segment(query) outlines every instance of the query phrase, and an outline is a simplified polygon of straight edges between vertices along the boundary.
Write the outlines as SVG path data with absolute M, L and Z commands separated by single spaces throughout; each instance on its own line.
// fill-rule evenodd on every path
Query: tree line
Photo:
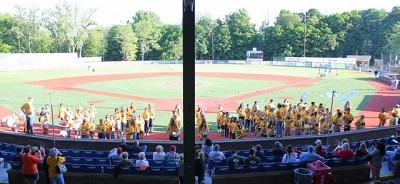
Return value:
M 400 54 L 400 5 L 389 11 L 375 9 L 357 10 L 327 15 L 323 15 L 316 9 L 311 9 L 306 12 L 298 13 L 282 9 L 274 22 L 264 21 L 258 29 L 251 21 L 247 10 L 241 9 L 230 13 L 221 19 L 214 19 L 209 16 L 197 16 L 195 33 L 196 59 L 235 60 L 242 60 L 246 58 L 245 53 L 255 47 L 259 50 L 264 51 L 264 60 L 272 60 L 277 58 L 290 56 L 299 57 L 345 57 L 350 54 L 370 55 L 374 58 L 380 58 L 382 54 Z M 79 57 L 101 56 L 106 61 L 159 60 L 177 60 L 182 58 L 182 25 L 164 24 L 158 15 L 150 11 L 137 11 L 127 23 L 108 26 L 98 26 L 93 19 L 94 9 L 81 10 L 77 4 L 70 4 L 65 1 L 48 10 L 41 10 L 35 7 L 28 8 L 17 6 L 14 15 L 0 13 L 0 53 L 30 53 L 77 52 Z

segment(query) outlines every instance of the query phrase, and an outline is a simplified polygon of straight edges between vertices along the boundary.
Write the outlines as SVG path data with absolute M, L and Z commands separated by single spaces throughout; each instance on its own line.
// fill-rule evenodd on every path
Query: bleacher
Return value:
M 226 163 L 226 159 L 220 160 L 209 161 L 207 167 L 207 171 L 211 176 L 214 183 L 225 183 L 227 178 L 238 177 L 245 179 L 249 177 L 255 178 L 260 177 L 264 179 L 270 177 L 274 177 L 278 175 L 287 175 L 287 177 L 292 178 L 294 169 L 307 167 L 305 163 L 282 163 L 282 157 L 272 155 L 272 149 L 263 149 L 265 156 L 260 159 L 262 163 L 255 165 L 244 165 L 228 167 Z M 66 178 L 70 177 L 85 176 L 84 173 L 90 173 L 93 181 L 97 181 L 96 177 L 104 179 L 105 178 L 112 179 L 112 175 L 119 160 L 108 159 L 109 151 L 64 149 L 59 149 L 66 158 L 65 164 L 69 172 L 63 174 Z M 145 170 L 135 167 L 129 167 L 121 168 L 119 176 L 123 179 L 129 179 L 129 176 L 135 176 L 137 180 L 139 176 L 144 176 L 143 179 L 156 179 L 154 181 L 158 181 L 159 177 L 169 177 L 170 181 L 178 181 L 176 162 L 161 161 L 153 160 L 153 152 L 146 152 L 146 158 L 149 163 L 149 167 Z M 368 175 L 367 180 L 369 177 L 369 168 L 368 162 L 357 157 L 351 160 L 343 160 L 336 158 L 330 146 L 325 146 L 328 150 L 328 154 L 324 163 L 333 169 L 333 173 L 342 171 L 342 174 L 357 173 L 360 178 Z M 9 163 L 12 168 L 8 171 L 10 180 L 17 178 L 10 175 L 20 175 L 21 166 L 21 162 L 11 162 L 10 159 L 18 145 L 6 143 L 0 143 L 0 158 L 4 158 L 4 167 L 7 168 Z M 369 149 L 374 141 L 378 141 L 385 144 L 387 150 L 393 150 L 397 147 L 393 141 L 394 137 L 388 137 L 379 139 L 354 142 L 350 142 L 350 148 L 355 151 L 363 141 Z M 237 155 L 244 157 L 249 157 L 249 150 L 237 150 Z M 400 164 L 400 154 L 395 154 L 392 165 Z M 129 153 L 129 156 L 133 163 L 138 159 L 138 153 Z M 306 146 L 294 147 L 302 152 L 307 150 Z M 229 158 L 232 154 L 228 151 L 224 151 L 225 158 Z M 38 164 L 39 171 L 43 173 L 43 164 Z M 149 180 L 149 183 L 153 183 L 152 180 Z M 394 173 L 399 172 L 394 169 Z

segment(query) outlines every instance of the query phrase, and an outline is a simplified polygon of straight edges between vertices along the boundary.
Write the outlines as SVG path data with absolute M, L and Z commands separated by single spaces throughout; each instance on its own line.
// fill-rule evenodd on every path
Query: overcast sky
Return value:
M 294 12 L 304 12 L 312 8 L 318 9 L 321 13 L 325 14 L 340 13 L 346 11 L 357 9 L 359 10 L 372 8 L 383 9 L 389 11 L 395 6 L 400 6 L 400 0 L 196 0 L 196 13 L 203 15 L 210 15 L 214 18 L 222 18 L 226 15 L 241 8 L 245 8 L 249 13 L 251 18 L 251 22 L 261 25 L 261 22 L 268 19 L 271 23 L 278 14 L 280 10 L 285 9 Z M 82 10 L 92 8 L 97 10 L 93 18 L 99 25 L 110 25 L 123 23 L 131 19 L 135 12 L 142 10 L 152 11 L 159 15 L 164 23 L 179 24 L 182 18 L 182 0 L 91 0 L 68 0 L 69 3 L 78 3 Z M 42 9 L 52 8 L 57 4 L 63 2 L 60 0 L 0 0 L 0 13 L 13 13 L 17 4 L 25 7 L 36 6 Z

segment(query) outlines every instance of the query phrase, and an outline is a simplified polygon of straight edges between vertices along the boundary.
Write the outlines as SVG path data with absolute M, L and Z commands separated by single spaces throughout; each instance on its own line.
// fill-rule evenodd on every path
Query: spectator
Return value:
M 137 140 L 135 140 L 134 146 L 131 146 L 129 150 L 129 151 L 134 153 L 145 152 L 147 151 L 147 145 L 143 145 L 141 148 L 139 145 L 139 141 Z
M 232 155 L 232 156 L 227 159 L 227 166 L 231 166 L 244 165 L 245 161 L 244 163 L 244 158 L 240 156 L 238 156 L 235 150 L 233 150 L 231 151 Z
M 249 155 L 250 156 L 245 159 L 245 164 L 248 165 L 256 165 L 260 163 L 260 158 L 256 156 L 255 155 L 255 151 L 253 148 L 251 150 L 250 148 Z
M 206 163 L 205 158 L 206 160 L 205 155 L 202 149 L 199 149 L 196 151 L 197 155 L 197 156 L 195 160 L 195 176 L 197 176 L 197 183 L 199 184 L 204 184 L 205 170 Z
M 372 181 L 381 179 L 380 178 L 380 171 L 382 167 L 383 158 L 386 152 L 385 151 L 385 146 L 383 143 L 379 142 L 376 143 L 376 148 L 365 156 L 364 158 L 368 157 L 370 161 L 370 168 L 372 179 Z
M 15 161 L 20 162 L 22 161 L 23 149 L 21 146 L 18 146 L 16 149 L 16 150 L 15 154 L 12 155 L 10 159 L 10 161 Z
M 179 155 L 176 151 L 176 146 L 172 145 L 170 147 L 170 152 L 167 153 L 165 157 L 165 160 L 170 161 L 174 161 L 178 162 L 179 160 Z
M 220 151 L 218 150 L 220 150 L 220 146 L 217 144 L 215 144 L 214 147 L 213 151 L 210 152 L 209 156 L 209 160 L 221 160 L 226 159 L 224 153 Z
M 25 153 L 22 157 L 22 172 L 24 176 L 25 182 L 26 183 L 32 184 L 36 184 L 37 180 L 39 179 L 39 175 L 38 171 L 37 164 L 43 161 L 43 158 L 40 151 L 39 151 L 37 147 L 33 147 L 28 146 L 24 147 L 24 153 Z
M 184 177 L 183 179 L 184 175 L 184 155 L 183 153 L 179 155 L 179 160 L 177 164 L 178 172 L 179 179 L 179 183 L 182 184 L 184 183 Z
M 163 147 L 160 145 L 159 144 L 156 148 L 156 152 L 153 152 L 153 160 L 164 160 L 166 155 L 163 151 Z
M 259 144 L 258 143 L 255 147 L 255 156 L 256 156 L 260 158 L 261 158 L 265 156 L 265 153 L 262 149 L 261 145 Z
M 46 163 L 48 167 L 48 170 L 50 182 L 52 184 L 64 184 L 64 180 L 63 175 L 62 173 L 57 173 L 56 168 L 59 165 L 65 162 L 66 160 L 65 158 L 58 149 L 54 148 L 53 147 L 50 151 L 50 156 L 46 158 Z
M 111 160 L 118 160 L 122 159 L 122 154 L 121 156 L 122 152 L 123 152 L 121 147 L 117 148 L 116 152 L 112 154 L 111 155 L 109 158 Z
M 299 162 L 297 158 L 297 153 L 294 152 L 292 146 L 290 145 L 287 146 L 287 151 L 284 155 L 282 161 L 284 163 L 294 163 Z
M 140 167 L 141 171 L 142 170 L 148 169 L 146 168 L 149 167 L 149 164 L 145 157 L 145 153 L 144 152 L 140 152 L 138 156 L 139 158 L 139 160 L 136 160 L 135 167 Z
M 314 148 L 311 144 L 309 147 L 308 145 L 308 150 L 307 152 L 303 152 L 300 157 L 300 162 L 304 162 L 308 163 L 309 162 L 313 162 L 317 160 L 324 161 L 325 161 L 325 159 L 319 155 L 314 152 Z
M 121 144 L 117 146 L 121 148 L 122 148 L 122 152 L 126 152 L 130 150 L 130 146 L 126 143 L 126 138 L 121 138 Z
M 316 149 L 316 153 L 321 156 L 325 158 L 327 157 L 327 154 L 325 150 L 323 150 L 323 146 L 321 144 L 317 144 Z
M 275 141 L 275 147 L 272 152 L 273 157 L 274 156 L 277 156 L 282 157 L 286 152 L 283 148 L 282 144 L 278 141 Z
M 129 167 L 134 165 L 132 161 L 133 160 L 128 159 L 129 155 L 127 152 L 123 152 L 121 155 L 122 159 L 119 162 L 114 171 L 114 178 L 117 178 L 120 172 L 121 167 Z
M 319 139 L 318 138 L 315 142 L 315 146 L 318 147 L 316 146 L 321 145 L 323 150 L 326 152 L 327 152 L 327 147 L 326 147 L 322 145 L 322 141 Z
M 339 147 L 339 144 L 337 148 L 335 148 L 335 153 L 336 157 L 340 157 L 338 158 L 346 160 L 350 159 L 353 159 L 355 155 L 353 151 L 349 148 L 349 144 L 348 143 L 344 143 L 343 146 Z
M 206 138 L 205 137 L 204 142 L 201 149 L 202 149 L 204 153 L 206 156 L 207 157 L 208 157 L 210 153 L 213 149 L 212 140 L 208 138 Z
M 360 148 L 356 150 L 355 153 L 355 157 L 363 157 L 367 155 L 368 153 L 367 148 L 365 143 L 361 143 L 359 147 Z

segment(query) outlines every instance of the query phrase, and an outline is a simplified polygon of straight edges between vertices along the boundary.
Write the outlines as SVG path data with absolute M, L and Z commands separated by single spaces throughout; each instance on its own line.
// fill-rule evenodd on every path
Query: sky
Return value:
M 214 19 L 219 18 L 223 19 L 228 14 L 242 8 L 246 9 L 249 13 L 252 22 L 259 26 L 266 19 L 272 24 L 282 8 L 294 12 L 304 12 L 312 8 L 316 8 L 323 14 L 330 14 L 353 10 L 360 10 L 372 8 L 381 9 L 389 11 L 395 6 L 400 6 L 400 0 L 196 0 L 196 15 L 209 15 Z M 143 10 L 152 11 L 159 15 L 163 23 L 176 24 L 180 24 L 182 19 L 182 0 L 90 0 L 67 0 L 70 4 L 78 3 L 82 10 L 86 10 L 90 8 L 97 9 L 93 17 L 97 24 L 106 26 L 124 23 L 131 20 L 136 11 Z M 19 5 L 25 7 L 36 6 L 43 10 L 52 8 L 57 4 L 61 3 L 63 0 L 0 0 L 0 12 L 13 14 L 15 10 L 14 6 Z

